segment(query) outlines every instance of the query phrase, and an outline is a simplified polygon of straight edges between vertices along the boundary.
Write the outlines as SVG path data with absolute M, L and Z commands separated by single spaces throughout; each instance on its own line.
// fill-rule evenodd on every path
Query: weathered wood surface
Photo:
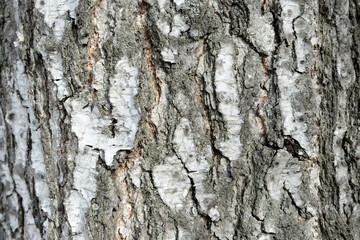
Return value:
M 360 2 L 356 0 L 206 0 L 146 0 L 142 1 L 120 0 L 0 0 L 0 60 L 1 76 L 0 129 L 0 239 L 222 239 L 324 239 L 360 240 L 359 169 L 360 157 L 359 36 Z

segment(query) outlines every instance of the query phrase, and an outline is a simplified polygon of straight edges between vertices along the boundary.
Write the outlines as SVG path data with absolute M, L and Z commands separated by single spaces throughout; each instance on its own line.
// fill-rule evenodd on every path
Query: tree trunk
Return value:
M 207 0 L 116 0 L 0 0 L 0 57 L 1 79 L 0 128 L 0 239 L 152 239 L 303 239 L 360 239 L 360 115 L 360 45 L 360 0 Z

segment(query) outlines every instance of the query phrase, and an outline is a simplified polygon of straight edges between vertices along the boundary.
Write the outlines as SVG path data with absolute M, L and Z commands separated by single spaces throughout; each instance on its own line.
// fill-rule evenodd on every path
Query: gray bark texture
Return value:
M 291 239 L 360 240 L 360 83 L 360 0 L 69 0 L 0 0 L 0 67 L 1 72 L 0 139 L 0 239 L 73 239 L 166 240 L 175 239 L 226 240 L 235 239 L 286 240 Z

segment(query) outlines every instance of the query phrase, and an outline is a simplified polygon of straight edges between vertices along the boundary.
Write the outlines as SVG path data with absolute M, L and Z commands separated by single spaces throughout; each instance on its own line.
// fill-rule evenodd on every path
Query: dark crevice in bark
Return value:
M 276 149 L 271 157 L 271 159 L 269 165 L 266 169 L 265 172 L 264 179 L 266 179 L 266 177 L 270 169 L 274 167 L 274 162 L 276 157 L 278 153 L 278 149 L 277 151 Z M 269 193 L 269 189 L 267 184 L 265 180 L 264 185 L 265 190 L 266 188 L 267 193 Z
M 268 54 L 267 54 L 256 47 L 251 39 L 248 34 L 247 30 L 249 26 L 250 16 L 250 12 L 246 4 L 242 2 L 236 2 L 235 0 L 230 8 L 230 19 L 231 23 L 230 34 L 238 37 L 251 49 L 255 52 L 261 57 L 264 58 L 268 57 Z
M 239 210 L 235 231 L 234 239 L 243 239 L 252 234 L 251 232 L 250 225 L 248 221 L 249 220 L 253 219 L 252 222 L 255 221 L 261 224 L 263 223 L 263 219 L 262 221 L 256 214 L 254 210 L 254 209 L 256 205 L 256 199 L 257 195 L 260 190 L 256 188 L 255 183 L 256 185 L 255 181 L 248 184 L 247 188 L 251 196 L 246 196 L 246 201 L 249 201 L 246 203 L 251 205 L 250 216 L 252 217 L 249 217 L 248 213 L 242 205 L 240 212 Z
M 290 191 L 288 190 L 290 189 L 286 189 L 284 185 L 283 187 L 283 189 L 288 195 L 288 196 L 291 200 L 291 204 L 294 206 L 297 211 L 297 213 L 298 215 L 303 217 L 302 211 L 304 211 L 300 208 L 302 207 L 297 206 L 295 202 L 295 200 L 292 195 Z
M 255 52 L 262 58 L 267 58 L 268 56 L 269 55 L 265 53 L 258 49 L 247 36 L 242 35 L 238 35 L 239 38 L 251 49 Z
M 34 181 L 35 174 L 34 170 L 32 168 L 32 160 L 31 156 L 32 152 L 32 137 L 31 130 L 32 129 L 28 128 L 27 135 L 27 149 L 25 170 L 24 174 L 24 178 L 30 197 L 31 203 L 32 201 L 31 208 L 32 214 L 34 218 L 35 224 L 40 231 L 41 236 L 45 235 L 44 234 L 43 224 L 46 219 L 42 216 L 39 204 L 40 202 L 35 190 L 35 179 Z
M 81 42 L 80 35 L 79 30 L 80 32 L 79 26 L 75 19 L 74 19 L 70 16 L 70 12 L 68 15 L 69 20 L 70 18 L 71 24 L 71 31 L 73 36 L 72 36 L 75 41 L 77 45 L 77 46 L 81 46 Z
M 254 89 L 254 86 L 246 86 L 245 80 L 246 78 L 246 61 L 243 61 L 241 68 L 239 66 L 237 73 L 236 71 L 236 76 L 237 84 L 239 81 L 241 85 L 245 90 L 245 91 L 243 91 L 242 95 L 239 96 L 239 101 L 240 99 L 240 98 L 244 96 L 241 96 L 245 94 L 243 93 L 247 90 Z M 247 59 L 250 51 L 247 51 L 247 52 L 244 57 L 244 59 Z
M 159 194 L 156 186 L 155 183 L 153 175 L 153 172 L 148 170 L 143 169 L 144 172 L 147 173 L 148 173 L 152 186 L 152 189 L 151 190 L 147 189 L 147 191 L 149 194 L 153 194 L 156 193 L 156 199 L 160 199 L 160 200 L 164 207 L 165 206 L 168 210 L 169 208 L 166 204 L 162 199 Z
M 206 224 L 207 228 L 208 231 L 211 232 L 211 225 L 212 221 L 210 217 L 205 213 L 201 211 L 200 207 L 200 203 L 196 196 L 196 189 L 194 180 L 190 175 L 190 174 L 196 172 L 194 171 L 190 171 L 186 166 L 186 165 L 180 157 L 180 155 L 179 157 L 174 149 L 173 150 L 175 154 L 182 164 L 184 169 L 186 170 L 188 179 L 190 180 L 191 188 L 190 186 L 191 196 L 193 201 L 199 214 L 204 220 Z
M 16 194 L 18 200 L 17 205 L 19 208 L 18 212 L 19 228 L 15 229 L 15 230 L 12 234 L 12 238 L 16 238 L 20 236 L 22 238 L 24 237 L 25 217 L 25 211 L 23 205 L 23 200 L 21 194 L 18 193 L 17 190 L 16 182 L 14 178 L 14 175 L 19 175 L 19 177 L 24 177 L 20 175 L 25 173 L 21 172 L 23 169 L 18 168 L 21 166 L 14 166 L 13 162 L 15 162 L 15 157 L 16 159 L 15 152 L 16 146 L 15 137 L 13 134 L 9 135 L 7 141 L 8 145 L 7 146 L 7 157 L 5 157 L 5 159 L 8 163 L 11 178 L 12 178 L 14 188 L 12 194 Z M 11 128 L 6 125 L 8 129 L 7 130 Z M 15 167 L 16 169 L 17 167 L 16 172 L 15 171 Z M 7 198 L 11 196 L 6 196 Z M 7 132 L 11 132 L 12 131 L 7 131 Z
M 218 126 L 217 132 L 219 133 L 220 138 L 224 138 L 225 136 L 224 135 L 227 131 L 226 125 L 224 124 L 224 120 L 221 112 L 220 112 L 218 104 L 219 104 L 219 99 L 216 92 L 215 78 L 216 68 L 216 56 L 212 54 L 212 48 L 210 44 L 206 40 L 206 52 L 208 52 L 208 61 L 210 64 L 211 70 L 210 75 L 211 73 L 211 87 L 213 92 L 211 93 L 206 92 L 206 86 L 207 84 L 204 78 L 203 84 L 204 92 L 205 96 L 208 96 L 208 103 L 205 102 L 205 105 L 207 105 L 208 118 L 211 126 L 211 138 L 215 138 L 210 142 L 215 143 L 216 136 L 214 132 Z M 212 106 L 211 102 L 210 95 L 212 95 L 216 106 Z M 212 144 L 213 149 L 215 154 L 217 150 L 215 144 Z
M 206 52 L 207 61 L 209 62 L 212 68 L 211 72 L 210 72 L 212 92 L 211 93 L 207 92 L 206 87 L 207 83 L 204 77 L 200 77 L 202 81 L 201 80 L 202 93 L 201 91 L 202 98 L 201 103 L 203 107 L 205 114 L 206 120 L 209 124 L 209 140 L 211 147 L 213 159 L 213 164 L 217 165 L 221 158 L 223 158 L 227 161 L 229 165 L 230 162 L 229 158 L 224 155 L 216 146 L 216 142 L 217 138 L 216 134 L 218 134 L 220 138 L 224 138 L 227 130 L 221 113 L 218 108 L 219 101 L 216 92 L 215 80 L 216 64 L 215 65 L 216 59 L 212 52 L 212 45 L 209 41 L 209 34 L 204 40 L 204 46 L 205 44 L 204 52 Z M 228 176 L 232 179 L 233 177 L 229 167 L 230 166 L 226 167 Z M 211 106 L 211 95 L 214 97 L 215 109 Z
M 348 183 L 350 187 L 351 191 L 351 195 L 353 202 L 351 205 L 355 204 L 357 202 L 356 200 L 355 193 L 357 192 L 356 189 L 356 185 L 352 183 L 352 178 L 357 176 L 353 176 L 352 171 L 352 158 L 350 155 L 349 146 L 351 146 L 350 140 L 348 139 L 347 134 L 348 134 L 346 131 L 342 140 L 341 147 L 344 152 L 344 158 L 347 165 L 347 169 Z M 351 210 L 349 214 L 349 212 L 345 212 L 345 214 L 349 220 L 351 216 Z M 357 162 L 355 161 L 354 161 L 355 163 Z
M 302 148 L 298 141 L 290 136 L 291 135 L 284 135 L 284 149 L 289 152 L 292 156 L 299 159 L 300 160 L 304 160 L 309 158 L 309 157 L 304 148 Z
M 133 233 L 134 239 L 140 239 L 141 228 L 140 227 L 136 227 L 134 230 L 134 235 Z
M 281 9 L 279 3 L 274 2 L 270 8 L 270 12 L 272 15 L 273 21 L 272 23 L 275 35 L 274 36 L 275 48 L 272 52 L 270 59 L 270 66 L 268 67 L 263 63 L 266 67 L 266 71 L 270 78 L 269 89 L 266 89 L 264 85 L 259 85 L 267 94 L 265 100 L 267 101 L 267 105 L 271 104 L 272 108 L 271 109 L 272 117 L 276 119 L 281 116 L 278 106 L 279 104 L 279 88 L 277 84 L 277 76 L 276 67 L 281 46 L 283 42 L 282 35 L 282 30 L 280 17 Z M 264 129 L 262 144 L 263 145 L 272 149 L 277 150 L 283 148 L 283 134 L 282 130 L 276 130 L 275 123 L 276 125 L 276 120 L 272 119 L 271 122 L 259 114 L 260 108 L 264 108 L 265 103 L 263 100 L 262 105 L 259 105 L 255 111 L 255 116 L 260 120 L 262 125 Z M 274 129 L 276 137 L 269 135 L 267 129 L 269 127 Z M 280 145 L 279 142 L 279 137 L 280 139 Z
M 360 112 L 360 97 L 359 93 L 360 77 L 360 52 L 358 40 L 360 35 L 360 29 L 359 31 L 360 21 L 360 8 L 359 3 L 354 0 L 350 5 L 350 9 L 349 18 L 351 23 L 354 28 L 352 34 L 352 43 L 350 47 L 351 53 L 352 64 L 354 68 L 355 77 L 355 81 L 352 87 L 349 88 L 350 92 L 348 95 L 349 120 L 349 125 L 353 124 L 355 128 L 360 126 L 360 120 L 359 116 Z M 355 204 L 359 204 L 360 195 L 359 191 L 360 187 L 359 188 L 360 174 L 357 169 L 359 169 L 359 165 L 356 160 L 355 154 L 357 145 L 359 144 L 359 140 L 355 136 L 359 134 L 359 131 L 355 131 L 350 128 L 344 136 L 342 143 L 342 148 L 345 154 L 345 160 L 348 166 L 348 180 L 351 191 L 351 196 L 353 201 L 351 204 L 351 208 L 353 208 Z M 351 209 L 351 212 L 348 217 L 348 224 L 352 221 L 351 217 L 354 209 Z M 353 136 L 356 139 L 352 139 Z
M 114 164 L 110 166 L 108 166 L 105 162 L 105 161 L 100 155 L 101 155 L 99 150 L 97 149 L 92 149 L 95 151 L 99 151 L 99 158 L 98 156 L 97 166 L 99 166 L 103 168 L 103 169 L 112 173 L 116 172 L 117 166 Z
M 250 177 L 248 177 L 246 176 L 244 181 L 245 183 L 243 188 L 241 191 L 240 197 L 239 197 L 241 204 L 235 207 L 236 216 L 237 216 L 234 226 L 234 234 L 233 239 L 241 239 L 239 238 L 243 236 L 244 225 L 245 209 L 243 206 L 246 202 L 245 201 L 245 191 L 251 187 L 251 182 Z
M 222 156 L 222 154 L 215 146 L 215 141 L 214 128 L 215 128 L 214 124 L 213 111 L 215 110 L 210 107 L 211 103 L 210 96 L 211 93 L 206 92 L 206 81 L 204 77 L 202 76 L 195 76 L 195 81 L 201 86 L 200 97 L 201 97 L 200 102 L 204 112 L 204 117 L 206 120 L 208 124 L 209 129 L 208 127 L 209 133 L 208 131 L 210 145 L 211 145 L 212 154 L 214 163 L 218 163 L 216 159 L 218 156 Z M 204 49 L 202 53 L 197 57 L 197 61 L 198 63 L 200 57 L 204 55 L 208 56 L 211 60 L 210 53 L 211 48 L 208 42 L 208 37 L 209 39 L 210 34 L 208 34 L 202 39 L 204 46 L 205 44 Z M 212 84 L 213 89 L 214 88 L 214 84 Z M 216 112 L 220 114 L 217 109 Z M 214 60 L 210 62 L 214 63 Z M 212 78 L 212 83 L 214 82 Z M 212 90 L 215 92 L 215 89 Z
M 59 136 L 54 136 L 52 132 L 52 128 L 50 124 L 51 112 L 55 111 L 62 112 L 63 107 L 58 101 L 54 102 L 51 90 L 53 85 L 52 80 L 47 71 L 46 68 L 45 62 L 41 53 L 35 53 L 34 60 L 34 64 L 36 67 L 34 70 L 35 75 L 33 80 L 35 85 L 34 90 L 35 116 L 42 124 L 40 125 L 41 137 L 48 145 L 48 151 L 52 150 L 52 139 Z M 49 219 L 55 227 L 54 232 L 58 236 L 62 236 L 67 224 L 67 221 L 64 202 L 65 196 L 66 183 L 69 179 L 69 173 L 66 166 L 66 156 L 60 156 L 55 162 L 50 152 L 44 151 L 44 158 L 48 173 L 56 179 L 47 179 L 49 186 L 50 193 L 56 201 L 55 211 L 56 211 L 60 220 L 57 222 L 52 219 Z M 63 136 L 64 128 L 60 128 L 61 136 Z M 37 91 L 37 89 L 42 89 L 43 91 Z M 45 116 L 41 113 L 44 112 Z M 62 177 L 63 183 L 61 180 Z
M 174 224 L 174 226 L 176 231 L 175 236 L 175 240 L 179 240 L 179 232 L 178 223 L 175 219 Z
M 225 132 L 227 131 L 225 124 L 223 124 L 223 117 L 220 111 L 218 106 L 219 102 L 218 97 L 216 91 L 215 79 L 216 67 L 216 56 L 215 56 L 211 53 L 212 49 L 207 43 L 206 47 L 207 46 L 206 50 L 208 53 L 208 62 L 210 63 L 211 69 L 211 81 L 212 93 L 209 93 L 205 92 L 206 95 L 209 96 L 209 101 L 208 105 L 209 113 L 212 113 L 209 118 L 211 123 L 215 120 L 219 122 L 220 123 L 219 125 L 221 129 Z M 211 104 L 210 95 L 213 95 L 214 100 L 215 104 L 214 109 Z M 206 89 L 206 83 L 204 80 L 204 89 Z M 215 119 L 211 117 L 214 115 Z
M 144 50 L 144 55 L 151 81 L 153 86 L 153 90 L 155 101 L 150 109 L 145 109 L 147 112 L 146 117 L 144 120 L 148 126 L 152 133 L 152 135 L 156 143 L 158 143 L 158 130 L 156 125 L 151 121 L 152 112 L 159 103 L 161 94 L 160 80 L 157 75 L 156 70 L 156 64 L 158 64 L 158 50 L 155 44 L 159 42 L 159 38 L 156 31 L 152 28 L 156 25 L 154 21 L 151 17 L 151 13 L 150 15 L 149 12 L 152 6 L 146 1 L 143 1 L 138 4 L 138 14 L 140 17 L 144 16 L 144 22 L 142 23 L 142 27 L 141 31 L 144 36 L 146 46 Z

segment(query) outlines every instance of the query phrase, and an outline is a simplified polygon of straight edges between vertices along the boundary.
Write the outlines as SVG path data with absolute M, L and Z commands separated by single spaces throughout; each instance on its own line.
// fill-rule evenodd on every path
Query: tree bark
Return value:
M 222 239 L 347 239 L 360 240 L 360 136 L 360 82 L 360 2 L 356 0 L 278 0 L 243 1 L 229 0 L 132 0 L 0 0 L 0 59 L 1 81 L 0 124 L 0 239 Z

